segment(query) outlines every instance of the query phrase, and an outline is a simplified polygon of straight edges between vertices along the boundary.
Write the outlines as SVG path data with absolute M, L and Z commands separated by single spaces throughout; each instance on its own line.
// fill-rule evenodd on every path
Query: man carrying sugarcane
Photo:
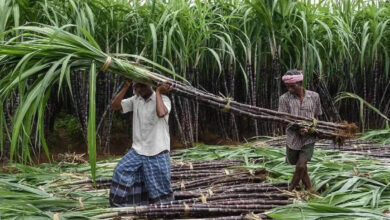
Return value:
M 119 207 L 123 206 L 144 205 L 157 202 L 171 201 L 173 198 L 170 179 L 170 161 L 169 157 L 170 145 L 170 141 L 168 119 L 171 108 L 171 103 L 169 98 L 163 94 L 170 91 L 170 87 L 164 84 L 153 91 L 152 87 L 142 83 L 136 82 L 132 83 L 135 95 L 127 99 L 123 99 L 126 93 L 131 86 L 131 82 L 126 81 L 124 86 L 112 102 L 111 108 L 114 110 L 121 110 L 122 113 L 133 112 L 133 139 L 132 147 L 128 153 L 121 159 L 115 168 L 110 189 L 110 194 L 109 199 L 111 206 Z
M 282 79 L 288 90 L 288 92 L 282 95 L 279 99 L 279 111 L 288 113 L 293 115 L 311 118 L 315 121 L 315 118 L 322 114 L 322 110 L 319 95 L 315 92 L 307 90 L 302 87 L 303 77 L 302 71 L 294 69 L 286 72 Z M 297 165 L 289 188 L 290 192 L 295 189 L 301 180 L 305 186 L 306 190 L 312 191 L 312 187 L 307 168 L 307 162 L 311 160 L 313 154 L 316 137 L 308 129 L 304 128 L 297 130 L 289 126 L 286 131 L 287 138 L 286 139 L 286 161 L 292 165 Z

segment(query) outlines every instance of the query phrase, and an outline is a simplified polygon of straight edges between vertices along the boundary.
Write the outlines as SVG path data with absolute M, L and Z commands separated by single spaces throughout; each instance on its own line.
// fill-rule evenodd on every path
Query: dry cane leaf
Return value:
M 55 213 L 53 216 L 53 220 L 60 220 L 60 216 L 59 213 Z
M 80 209 L 84 209 L 84 206 L 82 201 L 82 197 L 79 197 L 78 201 L 79 203 L 79 207 Z

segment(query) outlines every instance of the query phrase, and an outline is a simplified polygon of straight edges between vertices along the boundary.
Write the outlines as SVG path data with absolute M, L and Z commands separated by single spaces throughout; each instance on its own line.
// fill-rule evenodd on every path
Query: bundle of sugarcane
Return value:
M 190 177 L 190 180 L 185 176 L 179 179 L 178 178 L 179 182 L 174 182 L 172 186 L 173 190 L 197 189 L 201 189 L 207 187 L 211 185 L 218 187 L 228 186 L 232 184 L 255 183 L 259 183 L 264 181 L 266 177 L 265 176 L 265 171 L 263 170 L 259 171 L 256 175 L 247 171 L 230 171 L 226 169 L 219 174 L 212 173 L 208 176 L 200 178 L 196 178 Z
M 287 188 L 287 183 L 246 183 L 246 181 L 241 181 L 234 183 L 230 182 L 226 185 L 219 185 L 212 182 L 202 182 L 199 188 L 193 187 L 193 190 L 188 191 L 184 188 L 175 188 L 174 195 L 175 200 L 168 202 L 154 204 L 147 206 L 143 206 L 128 208 L 120 208 L 120 211 L 105 213 L 97 218 L 112 218 L 116 216 L 130 216 L 134 219 L 153 218 L 162 218 L 166 219 L 179 218 L 187 218 L 191 217 L 195 218 L 214 217 L 209 219 L 250 219 L 246 214 L 255 213 L 261 213 L 280 206 L 292 204 L 291 195 L 283 193 Z M 92 180 L 82 182 L 78 181 L 77 184 L 83 184 L 88 183 L 87 185 L 77 186 L 77 190 L 89 191 L 96 190 L 92 186 Z M 97 187 L 107 186 L 108 179 L 97 179 Z M 268 219 L 262 214 L 257 214 L 253 216 L 261 217 L 263 219 Z M 174 184 L 183 181 L 179 179 Z
M 174 162 L 172 166 L 171 178 L 173 183 L 172 187 L 174 191 L 182 190 L 203 189 L 211 186 L 217 187 L 228 186 L 232 184 L 241 184 L 251 182 L 263 182 L 265 179 L 265 171 L 264 169 L 252 171 L 236 169 L 228 169 L 231 167 L 242 165 L 242 162 L 235 160 L 230 161 L 196 161 L 184 163 L 182 162 Z
M 219 108 L 227 112 L 232 112 L 241 115 L 257 119 L 274 121 L 288 126 L 294 129 L 307 128 L 309 132 L 314 133 L 321 138 L 335 140 L 339 142 L 353 137 L 357 131 L 357 127 L 355 124 L 341 123 L 334 123 L 316 120 L 316 119 L 298 116 L 250 105 L 237 102 L 229 98 L 222 97 L 211 94 L 181 83 L 169 81 L 168 83 L 172 85 L 174 93 L 196 100 L 200 103 L 213 107 Z
M 129 214 L 132 215 L 143 216 L 151 218 L 163 218 L 186 217 L 224 216 L 246 214 L 253 213 L 261 213 L 267 210 L 278 207 L 279 205 L 250 204 L 238 205 L 229 205 L 207 204 L 185 204 L 183 205 L 152 205 L 141 207 L 136 207 L 128 208 L 127 210 L 119 212 L 119 215 L 125 215 Z
M 216 189 L 205 191 L 200 190 L 190 191 L 183 191 L 175 192 L 175 200 L 170 202 L 165 202 L 144 206 L 120 208 L 115 212 L 102 215 L 98 218 L 111 218 L 117 216 L 126 216 L 130 215 L 134 218 L 141 218 L 145 217 L 152 218 L 169 218 L 210 217 L 221 217 L 216 219 L 248 219 L 246 215 L 252 213 L 261 213 L 280 206 L 287 205 L 292 203 L 291 196 L 287 194 L 283 193 L 287 185 L 284 183 L 264 183 L 260 184 L 234 184 L 227 187 L 221 187 Z M 265 219 L 264 214 L 254 215 Z
M 252 213 L 237 215 L 230 216 L 214 217 L 210 217 L 204 216 L 208 213 L 204 213 L 204 215 L 200 213 L 198 217 L 192 218 L 191 219 L 192 215 L 188 217 L 180 217 L 183 215 L 180 215 L 180 211 L 176 211 L 176 213 L 175 213 L 171 211 L 164 211 L 152 213 L 148 213 L 147 215 L 141 216 L 136 215 L 132 214 L 126 214 L 126 210 L 121 212 L 107 213 L 96 216 L 96 218 L 101 219 L 112 219 L 119 216 L 124 217 L 128 217 L 131 219 L 159 218 L 160 220 L 162 215 L 165 218 L 178 220 L 182 219 L 191 220 L 268 220 L 272 219 L 268 217 L 265 214 L 257 213 L 256 214 Z M 197 212 L 201 212 L 201 208 L 196 208 Z M 174 217 L 174 216 L 178 216 L 179 217 Z
M 186 171 L 204 170 L 220 168 L 224 168 L 232 166 L 237 166 L 241 165 L 242 161 L 238 160 L 225 160 L 223 161 L 197 161 L 183 162 L 179 162 L 173 161 L 173 163 L 171 167 L 171 171 L 173 172 L 178 171 Z
M 292 202 L 289 195 L 283 193 L 287 188 L 287 183 L 264 183 L 266 176 L 266 171 L 263 169 L 249 170 L 238 168 L 244 164 L 241 160 L 209 161 L 179 161 L 173 160 L 171 167 L 172 188 L 174 193 L 174 200 L 169 202 L 163 202 L 147 206 L 128 208 L 124 208 L 116 212 L 102 215 L 101 218 L 107 218 L 115 216 L 131 216 L 136 219 L 149 218 L 166 218 L 211 217 L 231 219 L 244 219 L 247 214 L 252 213 L 262 213 L 276 207 L 289 204 Z M 96 187 L 93 187 L 92 180 L 78 180 L 69 184 L 61 184 L 62 187 L 66 185 L 78 190 L 91 191 L 98 189 L 110 187 L 111 181 L 109 178 L 101 178 L 96 180 Z
M 234 184 L 227 187 L 220 187 L 212 192 L 210 189 L 206 192 L 201 190 L 189 191 L 183 191 L 175 192 L 175 200 L 170 202 L 165 202 L 144 206 L 118 208 L 115 212 L 103 214 L 97 218 L 112 218 L 118 216 L 131 216 L 135 219 L 147 217 L 150 218 L 159 218 L 170 219 L 174 218 L 205 217 L 215 217 L 215 219 L 250 219 L 246 215 L 252 213 L 261 213 L 280 206 L 287 205 L 292 203 L 291 196 L 287 194 L 283 193 L 286 187 L 286 183 L 278 183 L 274 184 L 270 183 L 264 184 Z M 257 217 L 266 218 L 263 214 L 256 215 Z
M 174 193 L 175 197 L 175 200 L 165 204 L 175 205 L 173 204 L 196 203 L 200 202 L 203 203 L 216 203 L 239 204 L 235 201 L 240 200 L 240 204 L 248 203 L 249 204 L 254 201 L 258 203 L 265 204 L 282 204 L 289 203 L 288 201 L 289 195 L 283 194 L 284 190 L 287 190 L 287 184 L 262 184 L 256 183 L 258 184 L 232 184 L 229 188 L 225 187 L 210 187 L 206 190 L 201 189 L 190 191 L 178 191 Z
M 252 171 L 241 169 L 231 169 L 231 167 L 238 166 L 243 163 L 235 159 L 235 161 L 208 161 L 186 162 L 187 163 L 173 161 L 171 168 L 172 189 L 175 191 L 198 189 L 206 189 L 213 185 L 214 188 L 221 187 L 227 187 L 233 184 L 259 183 L 264 181 L 266 172 L 264 169 L 250 170 Z M 111 178 L 100 178 L 96 180 L 96 186 L 92 187 L 92 180 L 89 179 L 85 180 L 80 180 L 69 183 L 61 184 L 64 185 L 78 185 L 85 190 L 93 190 L 96 188 L 101 189 L 110 187 L 111 183 Z
M 264 183 L 266 176 L 266 172 L 264 169 L 248 170 L 239 168 L 244 163 L 238 160 L 212 161 L 177 161 L 173 160 L 171 165 L 172 175 L 172 188 L 174 192 L 174 200 L 169 202 L 162 202 L 146 206 L 142 206 L 127 208 L 121 208 L 115 212 L 101 215 L 99 218 L 111 218 L 117 216 L 130 216 L 134 219 L 153 218 L 162 218 L 166 219 L 191 217 L 195 218 L 214 217 L 214 219 L 249 219 L 247 215 L 251 213 L 262 213 L 271 209 L 291 203 L 291 195 L 283 193 L 287 188 L 287 183 Z M 83 190 L 87 191 L 94 190 L 91 180 L 80 180 L 66 185 L 76 185 L 77 190 Z M 102 188 L 109 187 L 111 180 L 106 178 L 96 179 L 96 188 Z M 254 215 L 255 216 L 265 218 L 263 214 Z

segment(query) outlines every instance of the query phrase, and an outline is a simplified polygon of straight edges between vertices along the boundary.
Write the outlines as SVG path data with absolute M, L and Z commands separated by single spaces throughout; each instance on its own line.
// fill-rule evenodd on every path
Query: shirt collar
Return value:
M 154 90 L 152 94 L 146 101 L 144 98 L 139 95 L 137 95 L 137 99 L 141 100 L 145 102 L 148 102 L 152 100 L 154 101 L 156 98 L 156 94 Z
M 306 98 L 310 98 L 311 97 L 310 92 L 309 93 L 307 89 L 304 89 L 304 98 L 303 96 L 304 100 Z M 290 93 L 290 92 L 287 93 L 291 96 L 290 97 L 297 99 L 299 99 L 299 97 L 295 95 Z
M 152 94 L 147 100 L 144 101 L 147 102 L 148 102 L 152 100 L 153 102 L 156 98 L 156 94 L 154 90 Z

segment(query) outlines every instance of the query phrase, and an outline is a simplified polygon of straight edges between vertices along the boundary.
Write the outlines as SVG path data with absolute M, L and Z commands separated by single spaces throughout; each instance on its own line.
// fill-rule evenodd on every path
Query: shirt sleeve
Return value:
M 132 97 L 125 99 L 124 98 L 121 102 L 122 112 L 123 114 L 129 112 L 133 111 L 134 105 L 134 101 L 136 97 L 137 96 L 132 96 Z
M 289 113 L 289 109 L 287 101 L 285 97 L 281 96 L 279 99 L 279 102 L 278 111 L 281 112 Z
M 167 96 L 163 95 L 162 96 L 163 103 L 167 110 L 168 110 L 168 114 L 170 113 L 171 109 L 171 102 L 169 98 Z
M 164 105 L 168 111 L 168 114 L 164 116 L 164 121 L 165 119 L 166 123 L 168 123 L 169 115 L 169 114 L 171 110 L 171 102 L 169 98 L 167 96 L 163 95 L 162 96 L 162 100 Z
M 319 116 L 323 114 L 322 109 L 320 98 L 321 97 L 317 96 L 316 103 L 316 107 L 315 116 Z

